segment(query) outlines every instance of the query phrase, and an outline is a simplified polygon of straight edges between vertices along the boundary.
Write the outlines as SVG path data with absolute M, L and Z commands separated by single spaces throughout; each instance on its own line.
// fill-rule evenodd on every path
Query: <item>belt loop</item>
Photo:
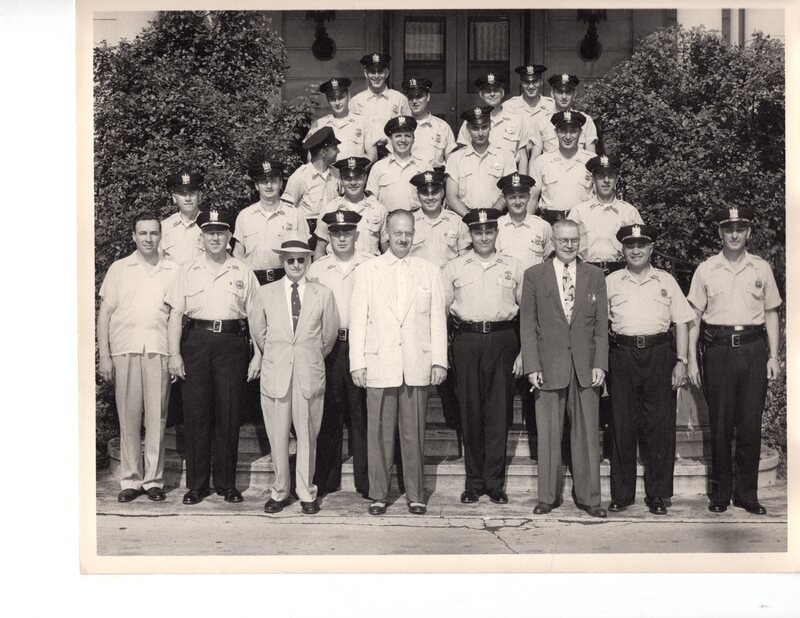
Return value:
M 740 334 L 736 333 L 731 335 L 731 346 L 734 348 L 739 348 L 740 346 Z

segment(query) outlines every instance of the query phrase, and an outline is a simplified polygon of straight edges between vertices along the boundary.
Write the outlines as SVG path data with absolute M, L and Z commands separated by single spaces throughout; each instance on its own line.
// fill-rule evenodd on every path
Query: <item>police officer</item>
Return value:
M 573 106 L 575 99 L 577 86 L 580 82 L 577 76 L 565 73 L 552 76 L 548 79 L 553 97 L 554 105 L 554 112 L 576 111 Z M 546 115 L 541 115 L 533 124 L 529 137 L 531 141 L 531 157 L 532 161 L 543 153 L 557 150 L 559 143 L 552 124 Z M 578 139 L 580 148 L 596 154 L 597 131 L 594 121 L 589 115 L 584 113 L 585 121 L 581 128 Z
M 492 125 L 490 115 L 493 108 L 488 106 L 474 108 L 463 113 L 460 117 L 466 121 L 470 139 L 465 147 L 456 151 L 449 157 L 445 170 L 447 177 L 446 192 L 448 207 L 463 217 L 470 209 L 494 207 L 499 210 L 505 209 L 505 202 L 501 193 L 496 184 L 500 178 L 516 171 L 516 166 L 512 155 L 491 144 Z
M 611 495 L 610 512 L 624 511 L 635 499 L 638 437 L 641 433 L 641 457 L 644 463 L 645 503 L 653 514 L 662 515 L 667 513 L 667 502 L 672 495 L 675 449 L 676 400 L 672 393 L 686 381 L 688 356 L 688 324 L 694 320 L 694 313 L 676 281 L 669 273 L 651 266 L 650 261 L 656 236 L 656 229 L 651 225 L 636 224 L 623 226 L 616 234 L 621 245 L 627 267 L 612 273 L 606 278 L 610 324 L 609 383 L 612 410 Z M 677 362 L 671 347 L 668 332 L 670 322 L 676 325 Z
M 227 254 L 231 223 L 227 213 L 213 209 L 199 214 L 197 222 L 202 230 L 205 253 L 181 268 L 164 301 L 171 307 L 168 325 L 169 358 L 168 369 L 172 376 L 183 380 L 183 410 L 186 445 L 186 481 L 188 490 L 183 499 L 184 504 L 197 504 L 209 495 L 209 479 L 213 447 L 214 473 L 214 487 L 226 502 L 240 502 L 244 499 L 236 486 L 240 408 L 242 392 L 246 381 L 258 378 L 260 371 L 261 355 L 258 351 L 250 361 L 248 337 L 249 319 L 255 314 L 258 282 L 251 269 L 242 262 Z M 182 334 L 182 319 L 189 318 Z
M 515 172 L 500 179 L 497 184 L 503 195 L 508 211 L 498 219 L 498 233 L 496 246 L 498 252 L 515 258 L 522 264 L 523 270 L 542 262 L 552 249 L 552 226 L 538 216 L 527 212 L 531 189 L 536 182 L 529 176 Z
M 414 135 L 414 143 L 412 149 L 413 156 L 422 161 L 425 169 L 430 169 L 444 166 L 446 160 L 450 153 L 456 146 L 455 138 L 452 130 L 447 122 L 431 114 L 428 108 L 431 99 L 430 90 L 433 84 L 429 79 L 412 77 L 402 82 L 402 88 L 408 99 L 412 114 L 417 123 Z
M 616 190 L 621 164 L 618 158 L 610 154 L 592 157 L 584 166 L 591 173 L 595 195 L 571 209 L 568 218 L 578 222 L 581 234 L 581 247 L 579 257 L 583 260 L 601 268 L 608 274 L 624 267 L 625 263 L 622 257 L 622 247 L 617 238 L 617 232 L 623 226 L 643 223 L 640 213 L 634 206 L 616 197 Z
M 505 91 L 502 79 L 494 74 L 490 73 L 476 79 L 474 83 L 478 90 L 482 103 L 491 108 L 490 116 L 491 130 L 489 137 L 490 143 L 501 151 L 509 154 L 514 161 L 519 172 L 526 172 L 528 168 L 528 160 L 526 135 L 522 117 L 505 109 L 502 102 Z M 458 142 L 462 144 L 470 144 L 471 134 L 466 120 L 461 126 L 458 136 Z
M 354 384 L 349 370 L 349 309 L 355 270 L 358 265 L 370 259 L 374 255 L 357 250 L 358 226 L 363 216 L 352 210 L 341 209 L 322 216 L 328 235 L 332 252 L 314 261 L 308 272 L 308 280 L 322 284 L 333 292 L 340 319 L 339 338 L 325 360 L 326 372 L 326 386 L 323 416 L 317 443 L 314 483 L 323 494 L 338 490 L 341 483 L 343 428 L 345 422 L 348 428 L 348 447 L 353 459 L 353 472 L 356 492 L 366 499 L 370 495 L 367 472 L 367 420 L 365 391 Z
M 464 458 L 466 473 L 465 489 L 460 497 L 461 503 L 475 503 L 484 492 L 493 503 L 504 504 L 509 500 L 504 492 L 508 419 L 513 401 L 514 377 L 522 377 L 522 367 L 516 330 L 523 271 L 519 262 L 514 258 L 498 254 L 495 249 L 499 212 L 495 209 L 476 209 L 464 215 L 464 221 L 470 228 L 473 250 L 449 262 L 442 271 L 446 301 L 455 331 L 452 344 L 455 367 L 456 385 L 464 444 Z
M 391 143 L 392 153 L 372 165 L 367 183 L 367 190 L 390 212 L 396 209 L 414 211 L 420 207 L 417 193 L 409 183 L 411 178 L 425 169 L 423 162 L 413 156 L 412 149 L 415 139 L 416 119 L 406 115 L 393 118 L 386 123 L 383 129 Z
M 371 132 L 371 125 L 364 117 L 351 112 L 349 104 L 350 100 L 349 91 L 351 80 L 345 77 L 329 79 L 318 87 L 319 91 L 324 94 L 331 109 L 331 113 L 315 120 L 309 128 L 309 136 L 324 126 L 332 127 L 339 142 L 339 154 L 340 158 L 357 157 L 366 157 L 371 161 L 376 161 L 377 153 L 375 145 L 376 137 Z
M 184 169 L 168 178 L 166 184 L 171 193 L 172 202 L 177 206 L 178 211 L 165 219 L 161 223 L 161 240 L 158 251 L 161 257 L 175 263 L 180 266 L 193 260 L 204 251 L 200 229 L 195 222 L 199 213 L 199 205 L 202 195 L 203 176 L 199 173 Z
M 581 128 L 586 123 L 586 116 L 578 112 L 567 111 L 554 113 L 550 119 L 558 138 L 558 149 L 543 154 L 532 161 L 530 175 L 536 180 L 531 195 L 530 207 L 539 207 L 542 218 L 551 223 L 568 216 L 570 209 L 576 205 L 591 198 L 592 192 L 592 174 L 585 168 L 586 163 L 594 154 L 580 148 L 578 139 Z
M 503 110 L 519 115 L 523 121 L 525 144 L 529 149 L 534 123 L 541 115 L 547 117 L 555 112 L 553 98 L 542 95 L 543 85 L 543 77 L 546 67 L 542 65 L 529 63 L 525 65 L 518 66 L 514 70 L 519 76 L 522 94 L 511 98 L 503 103 Z
M 745 250 L 751 232 L 752 210 L 747 207 L 720 210 L 717 216 L 719 234 L 723 245 L 722 251 L 701 263 L 693 275 L 688 299 L 695 309 L 700 327 L 689 327 L 689 378 L 693 384 L 700 385 L 701 381 L 696 345 L 699 337 L 702 351 L 702 381 L 709 409 L 712 450 L 711 492 L 709 510 L 715 513 L 725 512 L 733 495 L 733 505 L 762 516 L 767 510 L 759 503 L 757 491 L 761 436 L 761 422 L 768 381 L 777 378 L 781 371 L 779 359 L 779 318 L 777 309 L 782 303 L 770 264 Z M 730 446 L 735 434 L 735 471 Z
M 330 235 L 323 215 L 342 210 L 352 211 L 360 215 L 355 233 L 356 251 L 376 256 L 386 249 L 388 238 L 385 225 L 387 213 L 386 208 L 372 195 L 366 196 L 365 189 L 367 178 L 366 168 L 370 165 L 369 159 L 361 157 L 349 157 L 338 161 L 334 165 L 339 171 L 341 185 L 345 193 L 327 202 L 317 221 L 315 233 L 317 240 L 314 257 L 318 258 L 330 253 Z
M 233 248 L 232 256 L 243 262 L 253 270 L 260 284 L 264 285 L 280 278 L 284 275 L 279 258 L 272 249 L 280 244 L 287 233 L 308 236 L 308 226 L 300 209 L 291 207 L 280 199 L 282 183 L 282 175 L 286 168 L 281 162 L 273 160 L 263 160 L 249 167 L 248 173 L 259 195 L 259 201 L 243 209 L 237 216 L 233 236 L 236 242 Z

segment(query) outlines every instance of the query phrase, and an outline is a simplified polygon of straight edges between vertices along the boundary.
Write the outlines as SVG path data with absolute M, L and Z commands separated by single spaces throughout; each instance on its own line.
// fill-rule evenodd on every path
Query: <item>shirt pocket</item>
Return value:
M 764 308 L 764 292 L 763 283 L 760 287 L 756 282 L 753 282 L 747 286 L 745 293 L 746 306 L 752 311 L 758 311 Z
M 446 243 L 447 247 L 454 251 L 458 250 L 457 249 L 458 236 L 456 230 L 446 230 L 443 234 L 445 245 Z
M 513 278 L 509 278 L 505 275 L 501 275 L 498 279 L 497 284 L 501 292 L 501 297 L 504 302 L 514 303 L 516 299 L 516 291 L 517 283 Z
M 188 316 L 201 311 L 205 304 L 205 291 L 200 283 L 200 282 L 187 284 L 184 295 L 185 299 L 185 312 Z

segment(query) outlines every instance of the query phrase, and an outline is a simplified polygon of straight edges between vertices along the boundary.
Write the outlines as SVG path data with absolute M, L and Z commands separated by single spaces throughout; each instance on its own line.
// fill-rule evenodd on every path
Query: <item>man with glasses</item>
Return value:
M 600 505 L 599 395 L 608 366 L 608 313 L 605 281 L 601 270 L 577 260 L 580 243 L 580 233 L 577 223 L 561 219 L 553 225 L 555 258 L 529 268 L 525 273 L 520 304 L 523 369 L 535 391 L 538 461 L 538 502 L 533 514 L 546 514 L 561 505 L 564 484 L 561 448 L 565 412 L 569 415 L 573 494 L 576 505 L 594 517 L 606 517 L 606 511 Z

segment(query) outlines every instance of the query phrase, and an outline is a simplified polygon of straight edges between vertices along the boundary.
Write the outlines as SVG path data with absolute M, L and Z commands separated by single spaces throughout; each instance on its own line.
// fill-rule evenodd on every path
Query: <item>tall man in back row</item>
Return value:
M 752 210 L 747 207 L 722 209 L 717 215 L 719 235 L 723 245 L 722 251 L 701 263 L 693 275 L 688 300 L 696 310 L 697 320 L 690 330 L 689 353 L 689 378 L 694 385 L 701 385 L 700 363 L 697 358 L 697 343 L 699 337 L 702 351 L 702 381 L 709 409 L 712 450 L 711 492 L 709 510 L 715 513 L 725 512 L 732 496 L 734 505 L 752 514 L 763 515 L 767 510 L 758 501 L 758 475 L 761 441 L 761 423 L 768 382 L 781 374 L 779 358 L 779 318 L 777 310 L 782 303 L 771 267 L 765 260 L 745 250 L 751 232 Z M 735 434 L 735 473 L 731 446 Z

